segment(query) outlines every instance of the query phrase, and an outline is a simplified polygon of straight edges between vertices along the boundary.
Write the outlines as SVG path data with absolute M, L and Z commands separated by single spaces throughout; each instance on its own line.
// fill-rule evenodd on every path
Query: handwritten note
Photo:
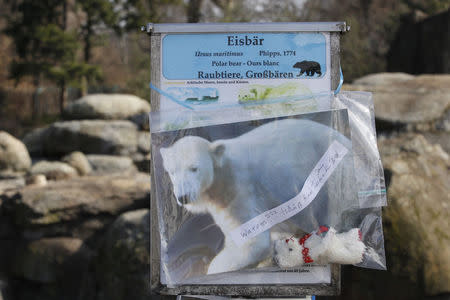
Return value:
M 297 214 L 309 205 L 317 195 L 321 188 L 325 183 L 348 151 L 342 144 L 337 141 L 333 142 L 316 165 L 306 180 L 300 193 L 293 198 L 282 204 L 257 216 L 231 231 L 231 237 L 237 245 L 241 245 L 250 239 Z

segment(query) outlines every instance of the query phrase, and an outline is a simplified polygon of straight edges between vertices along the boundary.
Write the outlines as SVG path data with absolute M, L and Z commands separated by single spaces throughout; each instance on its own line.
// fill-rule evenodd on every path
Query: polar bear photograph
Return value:
M 333 141 L 337 141 L 350 150 L 351 144 L 349 133 L 347 112 L 343 110 L 332 111 L 281 118 L 243 122 L 159 133 L 154 136 L 155 170 L 161 169 L 161 174 L 157 174 L 157 192 L 161 221 L 168 227 L 162 233 L 162 257 L 168 257 L 176 248 L 177 256 L 184 255 L 184 260 L 193 264 L 193 260 L 186 260 L 186 253 L 193 253 L 193 249 L 199 249 L 203 239 L 204 246 L 217 249 L 215 253 L 203 259 L 204 275 L 228 272 L 270 265 L 273 254 L 273 232 L 277 230 L 287 232 L 310 232 L 321 225 L 339 227 L 339 218 L 343 208 L 340 202 L 345 196 L 347 205 L 353 203 L 351 189 L 348 178 L 353 175 L 353 160 L 350 152 L 345 156 L 311 204 L 292 218 L 248 240 L 242 245 L 236 245 L 230 236 L 231 231 L 260 214 L 279 205 L 295 196 L 300 192 L 307 177 Z M 210 226 L 216 227 L 218 234 L 207 235 L 203 228 L 191 227 L 189 220 L 205 214 L 211 222 Z M 162 220 L 162 215 L 173 215 L 170 220 Z M 180 219 L 177 224 L 167 224 Z

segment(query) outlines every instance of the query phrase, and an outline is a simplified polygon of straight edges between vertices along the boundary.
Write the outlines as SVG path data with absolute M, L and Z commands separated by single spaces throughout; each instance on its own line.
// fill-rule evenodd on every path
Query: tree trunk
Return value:
M 40 76 L 38 75 L 34 75 L 33 81 L 34 91 L 32 95 L 32 118 L 33 120 L 37 120 L 39 113 L 40 106 L 39 99 L 39 94 Z
M 188 16 L 188 22 L 191 23 L 197 23 L 199 22 L 201 17 L 201 13 L 200 9 L 201 9 L 202 0 L 190 0 L 188 4 L 187 12 Z
M 62 22 L 62 29 L 65 30 L 66 30 L 67 26 L 67 0 L 64 0 L 63 3 Z
M 88 19 L 86 26 L 86 32 L 84 40 L 85 43 L 84 48 L 84 62 L 88 64 L 91 58 L 91 39 L 93 31 L 92 32 L 92 27 L 90 19 Z
M 364 20 L 363 20 L 366 26 L 366 28 L 368 28 L 370 23 L 370 18 L 371 14 L 370 13 L 370 9 L 372 1 L 373 0 L 360 0 L 360 2 L 364 18 Z
M 88 87 L 87 80 L 86 76 L 82 76 L 81 78 L 80 89 L 80 93 L 81 91 L 80 96 L 82 97 L 86 96 L 88 93 Z
M 60 114 L 62 114 L 64 110 L 65 105 L 67 100 L 67 92 L 66 81 L 64 80 L 60 83 L 59 102 Z
M 93 33 L 92 22 L 91 17 L 88 15 L 87 17 L 86 30 L 84 38 L 84 61 L 87 65 L 90 61 L 91 57 L 91 48 L 92 46 L 91 41 Z M 88 93 L 88 82 L 86 76 L 82 76 L 81 81 L 81 96 L 86 96 Z

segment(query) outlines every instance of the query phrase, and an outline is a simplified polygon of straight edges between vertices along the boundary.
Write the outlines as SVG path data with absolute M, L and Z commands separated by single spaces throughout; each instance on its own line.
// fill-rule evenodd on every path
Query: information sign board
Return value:
M 304 98 L 310 101 L 322 93 L 330 93 L 337 87 L 339 80 L 339 35 L 347 30 L 345 22 L 331 23 L 192 24 L 148 24 L 144 29 L 151 35 L 151 103 L 153 116 L 158 119 L 158 123 L 182 129 L 183 125 L 170 123 L 173 113 L 181 114 L 191 111 L 219 112 L 233 106 L 233 114 L 250 104 L 260 103 L 283 102 Z M 265 282 L 259 274 L 236 274 L 240 279 L 218 285 L 214 280 L 209 282 L 192 282 L 179 285 L 171 285 L 166 279 L 161 263 L 161 239 L 159 230 L 162 224 L 158 224 L 157 205 L 154 187 L 151 202 L 152 211 L 151 246 L 151 283 L 152 291 L 159 294 L 180 295 L 213 295 L 257 297 L 314 295 L 334 295 L 339 292 L 340 284 L 339 266 L 317 266 L 310 269 L 305 265 L 304 272 L 278 278 L 288 278 L 286 282 Z M 321 271 L 319 282 L 307 274 L 312 271 Z M 175 219 L 180 213 L 175 206 L 171 213 Z M 318 102 L 314 102 L 314 111 L 320 111 Z M 152 174 L 152 186 L 157 187 L 154 174 Z M 172 224 L 164 224 L 167 230 L 171 230 Z M 152 132 L 158 131 L 162 128 L 153 128 Z M 302 284 L 298 284 L 299 278 L 303 278 Z M 245 121 L 241 119 L 233 121 Z
M 191 105 L 206 105 L 241 104 L 254 101 L 284 99 L 294 99 L 300 96 L 331 90 L 331 78 L 329 70 L 330 60 L 329 54 L 330 38 L 329 33 L 263 33 L 239 34 L 217 33 L 215 34 L 166 34 L 162 36 L 161 53 L 161 89 L 178 101 L 187 103 Z M 180 105 L 172 101 L 161 101 L 161 111 L 175 109 Z

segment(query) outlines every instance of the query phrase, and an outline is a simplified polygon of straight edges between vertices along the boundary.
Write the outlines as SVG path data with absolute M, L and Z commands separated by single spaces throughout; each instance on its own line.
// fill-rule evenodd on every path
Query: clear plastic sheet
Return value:
M 359 266 L 381 269 L 385 268 L 385 264 L 380 206 L 385 205 L 384 182 L 381 166 L 373 162 L 373 158 L 379 159 L 373 123 L 373 108 L 370 95 L 337 97 L 328 94 L 314 97 L 315 106 L 300 104 L 283 106 L 287 103 L 266 103 L 256 107 L 223 108 L 219 111 L 190 111 L 166 113 L 153 113 L 151 117 L 153 161 L 161 238 L 161 282 L 169 285 L 186 284 L 305 284 L 330 282 L 330 268 L 326 265 L 305 261 L 291 267 L 282 267 L 277 263 L 275 243 L 292 236 L 299 240 L 309 234 L 318 239 L 329 236 L 332 232 L 341 233 L 358 228 L 360 242 L 365 243 Z M 339 141 L 348 151 L 317 193 L 313 201 L 298 213 L 239 245 L 229 236 L 232 230 L 297 196 L 311 172 L 334 142 Z M 327 227 L 327 232 L 316 233 L 318 229 Z M 298 252 L 300 259 L 305 256 Z M 230 157 L 233 163 L 227 164 Z
M 372 93 L 366 92 L 357 92 L 343 91 L 335 95 L 331 92 L 306 96 L 296 101 L 260 101 L 252 105 L 236 105 L 222 106 L 211 109 L 190 110 L 180 106 L 180 110 L 168 112 L 153 112 L 150 119 L 152 132 L 158 132 L 221 124 L 233 123 L 250 120 L 256 120 L 273 117 L 285 116 L 338 109 L 347 109 L 353 145 L 354 163 L 358 176 L 356 176 L 356 185 L 358 189 L 358 199 L 362 208 L 387 206 L 386 195 L 386 189 L 383 168 L 376 141 L 375 119 Z
M 383 167 L 377 146 L 375 124 L 375 117 L 372 93 L 366 92 L 357 92 L 343 91 L 335 96 L 331 104 L 331 109 L 347 109 L 349 118 L 353 148 L 353 153 L 356 176 L 356 184 L 358 187 L 358 196 L 361 208 L 378 207 L 387 205 L 386 194 L 386 190 Z

